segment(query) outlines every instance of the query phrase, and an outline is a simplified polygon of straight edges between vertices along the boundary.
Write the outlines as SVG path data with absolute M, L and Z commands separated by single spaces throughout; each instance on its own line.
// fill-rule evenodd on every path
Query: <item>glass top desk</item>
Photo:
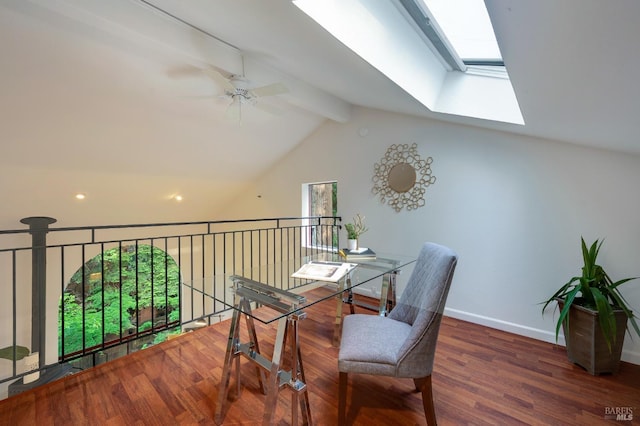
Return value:
M 301 411 L 304 424 L 312 424 L 308 397 L 298 336 L 298 321 L 306 317 L 305 308 L 331 298 L 337 298 L 334 344 L 339 344 L 343 303 L 349 303 L 353 314 L 353 290 L 363 284 L 382 278 L 381 298 L 377 310 L 379 315 L 385 315 L 395 304 L 395 276 L 401 269 L 415 262 L 415 257 L 378 254 L 375 259 L 345 260 L 335 253 L 322 253 L 317 255 L 249 268 L 240 272 L 207 278 L 186 284 L 190 291 L 199 293 L 211 303 L 233 308 L 233 314 L 215 413 L 215 420 L 219 425 L 224 419 L 232 368 L 235 360 L 236 393 L 240 393 L 240 356 L 256 364 L 259 384 L 266 397 L 263 425 L 272 425 L 279 390 L 287 385 L 293 392 L 292 409 L 292 424 L 298 424 L 298 405 Z M 295 278 L 291 275 L 310 262 L 333 265 L 350 264 L 351 269 L 336 282 L 327 282 L 322 280 Z M 261 354 L 253 320 L 265 323 L 277 322 L 277 329 L 272 359 L 268 359 Z M 242 316 L 246 320 L 249 342 L 240 342 L 240 328 Z M 280 368 L 286 352 L 289 358 L 290 371 L 284 371 Z M 318 292 L 307 291 L 326 285 L 328 291 Z M 289 345 L 290 351 L 285 352 L 285 345 Z

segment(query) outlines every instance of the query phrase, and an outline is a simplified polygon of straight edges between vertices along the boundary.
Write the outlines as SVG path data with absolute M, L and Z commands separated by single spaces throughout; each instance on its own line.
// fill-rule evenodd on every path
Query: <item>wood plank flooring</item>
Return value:
M 640 366 L 624 363 L 617 375 L 595 377 L 568 362 L 564 348 L 446 317 L 441 328 L 433 376 L 433 384 L 436 412 L 440 425 L 614 425 L 620 423 L 606 418 L 606 407 L 630 407 L 635 419 L 621 424 L 640 424 Z M 229 325 L 223 322 L 179 337 L 161 344 L 10 398 L 0 402 L 0 425 L 212 425 Z M 335 306 L 335 301 L 329 300 L 307 309 L 308 318 L 300 322 L 301 345 L 313 419 L 316 425 L 335 425 L 337 418 L 337 348 L 331 346 Z M 350 397 L 348 401 L 348 421 L 355 425 L 425 425 L 420 394 L 414 392 L 412 380 L 350 375 Z M 261 423 L 265 396 L 259 391 L 254 368 L 244 360 L 241 366 L 243 383 L 241 396 L 229 403 L 224 425 L 257 425 Z M 275 418 L 278 425 L 290 424 L 291 393 L 285 388 L 280 394 Z M 261 339 L 261 352 L 271 355 L 276 326 L 256 326 Z

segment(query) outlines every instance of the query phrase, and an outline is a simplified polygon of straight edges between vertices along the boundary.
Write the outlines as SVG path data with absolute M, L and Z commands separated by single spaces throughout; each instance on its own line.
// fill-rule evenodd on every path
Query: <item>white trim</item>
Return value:
M 549 331 L 541 330 L 526 326 L 476 314 L 471 313 L 449 308 L 445 308 L 445 315 L 454 318 L 489 327 L 492 328 L 543 341 L 551 343 L 555 343 L 555 334 Z M 557 343 L 561 346 L 565 346 L 564 336 L 560 335 Z
M 444 314 L 450 317 L 511 333 L 555 344 L 556 342 L 555 333 L 545 330 L 538 329 L 518 324 L 476 314 L 471 313 L 449 308 L 445 308 Z M 622 349 L 622 361 L 640 365 L 640 353 Z M 562 334 L 558 338 L 558 345 L 564 347 L 566 343 Z
M 468 65 L 466 72 L 468 74 L 486 77 L 498 78 L 506 80 L 510 80 L 506 69 L 504 66 L 492 66 L 472 65 Z

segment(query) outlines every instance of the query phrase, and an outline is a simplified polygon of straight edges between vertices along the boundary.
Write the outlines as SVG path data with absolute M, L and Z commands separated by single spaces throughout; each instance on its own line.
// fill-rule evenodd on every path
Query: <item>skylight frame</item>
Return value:
M 420 5 L 414 0 L 396 0 L 400 10 L 405 16 L 407 20 L 418 32 L 422 36 L 426 39 L 427 43 L 435 52 L 443 62 L 443 64 L 451 70 L 466 71 L 466 66 L 453 47 L 428 8 Z
M 504 63 L 489 16 L 483 1 L 479 0 L 477 6 L 482 8 L 482 12 L 475 12 L 475 16 L 479 16 L 481 21 L 487 21 L 482 25 L 477 26 L 472 38 L 483 46 L 483 50 L 498 52 L 491 55 L 478 55 L 462 57 L 457 50 L 470 49 L 462 45 L 460 39 L 452 39 L 447 36 L 447 25 L 451 33 L 453 25 L 447 21 L 442 5 L 453 5 L 451 1 L 438 2 L 438 0 L 397 0 L 404 10 L 406 16 L 412 25 L 418 29 L 428 39 L 431 46 L 436 50 L 443 60 L 452 70 L 465 71 L 467 66 L 487 66 L 504 67 Z M 455 18 L 448 17 L 452 23 L 460 19 L 456 16 Z M 470 34 L 465 34 L 468 38 Z

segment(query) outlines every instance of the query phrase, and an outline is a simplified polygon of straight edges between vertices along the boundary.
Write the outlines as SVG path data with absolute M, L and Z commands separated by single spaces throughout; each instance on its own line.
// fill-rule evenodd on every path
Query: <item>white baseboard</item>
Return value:
M 454 318 L 496 329 L 551 343 L 556 343 L 555 337 L 555 333 L 550 331 L 537 329 L 530 327 L 493 318 L 466 312 L 454 309 L 445 308 L 445 315 Z M 623 361 L 638 365 L 640 365 L 640 353 L 623 349 L 621 359 Z M 564 347 L 565 343 L 564 336 L 560 334 L 557 344 Z

